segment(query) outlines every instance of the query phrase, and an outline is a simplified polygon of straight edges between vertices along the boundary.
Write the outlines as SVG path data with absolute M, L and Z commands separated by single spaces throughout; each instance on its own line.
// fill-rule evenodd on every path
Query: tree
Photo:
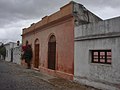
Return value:
M 0 55 L 2 55 L 5 61 L 6 53 L 6 49 L 3 43 L 0 47 Z

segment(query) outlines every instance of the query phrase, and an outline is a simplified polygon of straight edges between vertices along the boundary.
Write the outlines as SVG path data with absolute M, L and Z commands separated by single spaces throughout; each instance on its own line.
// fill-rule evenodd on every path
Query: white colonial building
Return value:
M 95 87 L 105 90 L 120 90 L 120 50 L 120 17 L 116 17 L 118 18 L 114 18 L 107 20 L 100 21 L 96 23 L 92 23 L 81 25 L 75 27 L 75 38 L 74 55 L 74 80 L 75 80 L 81 83 Z
M 20 46 L 14 47 L 13 50 L 13 63 L 20 64 L 21 64 L 21 44 Z
M 6 52 L 6 56 L 5 61 L 7 61 L 12 62 L 17 64 L 21 64 L 21 45 L 17 44 L 19 45 L 16 44 L 18 43 L 10 42 L 6 44 L 5 43 Z
M 8 61 L 13 62 L 13 48 L 16 47 L 17 47 L 17 43 L 11 42 L 5 44 L 6 52 L 6 56 L 5 61 Z

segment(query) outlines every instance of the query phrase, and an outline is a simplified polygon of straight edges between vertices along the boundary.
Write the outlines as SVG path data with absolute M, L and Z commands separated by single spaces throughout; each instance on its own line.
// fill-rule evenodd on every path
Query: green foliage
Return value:
M 5 60 L 6 54 L 6 48 L 5 48 L 3 43 L 0 47 L 0 56 L 1 54 L 4 58 Z

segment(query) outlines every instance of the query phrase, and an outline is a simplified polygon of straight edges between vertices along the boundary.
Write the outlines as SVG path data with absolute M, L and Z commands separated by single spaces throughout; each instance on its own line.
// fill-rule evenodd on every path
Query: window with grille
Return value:
M 91 51 L 92 53 L 92 63 L 100 63 L 107 64 L 111 64 L 112 57 L 112 53 L 111 50 L 93 50 Z

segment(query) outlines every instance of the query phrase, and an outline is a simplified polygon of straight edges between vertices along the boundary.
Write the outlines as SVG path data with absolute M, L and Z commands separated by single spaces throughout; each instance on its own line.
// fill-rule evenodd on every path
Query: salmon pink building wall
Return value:
M 69 79 L 73 79 L 74 69 L 74 19 L 72 15 L 72 4 L 70 3 L 60 9 L 58 12 L 53 14 L 54 15 L 44 17 L 41 21 L 37 23 L 32 25 L 32 26 L 28 28 L 23 30 L 23 34 L 22 36 L 23 42 L 23 44 L 24 46 L 27 40 L 32 46 L 33 52 L 33 61 L 32 59 L 33 69 L 34 67 L 35 54 L 34 50 L 35 44 L 35 40 L 38 39 L 39 43 L 39 67 L 38 69 L 43 72 L 57 76 Z M 51 35 L 54 35 L 56 39 L 56 63 L 55 70 L 48 69 L 48 43 Z

